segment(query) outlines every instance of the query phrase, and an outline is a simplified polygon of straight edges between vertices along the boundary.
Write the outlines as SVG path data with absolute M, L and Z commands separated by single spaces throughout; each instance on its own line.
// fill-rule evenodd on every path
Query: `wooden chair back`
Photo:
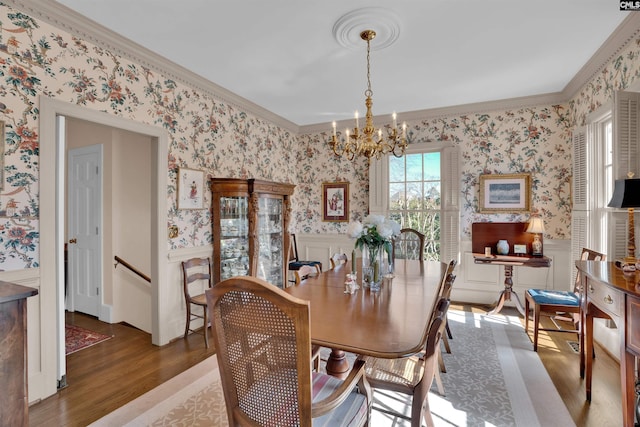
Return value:
M 334 269 L 336 266 L 346 264 L 348 260 L 347 255 L 343 253 L 335 253 L 330 259 L 331 269 Z
M 309 309 L 309 302 L 295 298 L 259 279 L 248 277 L 236 277 L 221 282 L 206 292 L 209 307 L 215 345 L 230 425 L 311 425 L 311 351 Z M 287 402 L 287 407 L 292 413 L 279 414 L 283 409 L 283 402 Z
M 394 241 L 393 256 L 399 259 L 408 259 L 423 260 L 424 256 L 425 242 L 426 236 L 418 230 L 410 228 L 402 228 L 400 234 Z
M 587 260 L 600 261 L 606 261 L 606 255 L 602 253 L 586 248 L 583 248 L 581 252 L 580 260 L 583 261 Z M 581 288 L 581 284 L 580 277 L 579 273 L 576 273 L 574 285 L 574 293 L 581 293 L 582 289 Z
M 309 276 L 316 275 L 320 274 L 320 270 L 317 266 L 305 265 L 299 268 L 299 269 L 294 271 L 295 279 L 295 285 L 299 285 L 301 281 L 309 277 Z

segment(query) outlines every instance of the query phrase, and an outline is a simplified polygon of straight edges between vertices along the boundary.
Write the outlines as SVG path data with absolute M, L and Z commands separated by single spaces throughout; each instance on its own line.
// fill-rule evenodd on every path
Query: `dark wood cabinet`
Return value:
M 213 250 L 213 269 L 214 283 L 230 277 L 245 275 L 257 276 L 281 288 L 285 286 L 287 259 L 286 252 L 289 246 L 288 226 L 291 208 L 290 197 L 293 193 L 295 185 L 251 179 L 246 180 L 225 178 L 215 178 L 210 181 L 212 196 Z
M 0 426 L 28 426 L 28 394 L 27 347 L 27 303 L 26 298 L 38 294 L 36 289 L 22 286 L 11 283 L 0 281 L 0 384 L 2 388 L 0 395 Z

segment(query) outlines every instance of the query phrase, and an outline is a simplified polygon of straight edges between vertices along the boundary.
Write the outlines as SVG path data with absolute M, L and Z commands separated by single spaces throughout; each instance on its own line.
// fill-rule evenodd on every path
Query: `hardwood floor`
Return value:
M 205 350 L 202 336 L 192 334 L 185 340 L 180 338 L 163 347 L 152 346 L 150 335 L 129 326 L 117 324 L 112 325 L 101 322 L 92 317 L 80 314 L 68 314 L 67 322 L 102 333 L 116 335 L 111 339 L 67 357 L 67 387 L 48 399 L 33 405 L 29 408 L 30 426 L 85 426 L 150 390 L 181 372 L 214 354 L 213 348 Z M 622 425 L 619 364 L 601 348 L 596 348 L 597 356 L 594 365 L 593 398 L 591 404 L 585 402 L 583 381 L 579 376 L 579 355 L 573 352 L 566 342 L 578 340 L 573 334 L 567 334 L 541 332 L 538 353 L 577 426 L 593 427 Z M 485 312 L 487 307 L 462 304 L 453 304 L 451 308 Z
M 190 334 L 186 340 L 180 338 L 167 345 L 160 347 L 153 345 L 149 334 L 127 325 L 103 323 L 92 317 L 78 313 L 67 313 L 67 323 L 72 324 L 105 334 L 114 335 L 111 339 L 67 356 L 67 387 L 61 390 L 57 394 L 29 407 L 30 426 L 86 426 L 215 353 L 210 342 L 210 349 L 205 349 L 203 337 L 197 334 Z

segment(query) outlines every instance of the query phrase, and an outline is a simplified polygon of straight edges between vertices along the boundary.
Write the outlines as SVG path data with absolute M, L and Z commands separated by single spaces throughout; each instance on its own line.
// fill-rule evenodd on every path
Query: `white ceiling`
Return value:
M 366 87 L 366 43 L 358 39 L 354 48 L 343 47 L 332 35 L 333 26 L 342 16 L 356 9 L 377 7 L 374 16 L 394 18 L 399 25 L 398 40 L 388 48 L 376 49 L 377 38 L 372 41 L 371 66 L 374 116 L 380 115 L 561 92 L 629 13 L 620 11 L 618 2 L 598 0 L 384 0 L 329 0 L 317 1 L 283 0 L 57 0 L 62 4 L 217 84 L 298 125 L 316 124 L 351 118 L 357 109 L 364 115 L 364 91 Z M 385 25 L 373 29 L 386 34 Z M 355 19 L 356 26 L 369 27 Z

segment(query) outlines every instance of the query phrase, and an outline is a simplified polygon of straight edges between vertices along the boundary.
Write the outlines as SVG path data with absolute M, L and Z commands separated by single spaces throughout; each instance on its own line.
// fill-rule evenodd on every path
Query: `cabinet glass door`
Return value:
M 220 276 L 222 280 L 235 276 L 247 275 L 249 270 L 248 214 L 247 216 L 248 201 L 248 197 L 220 197 L 220 210 L 219 214 L 220 222 Z
M 258 229 L 259 255 L 257 273 L 257 277 L 261 278 L 274 285 L 282 288 L 284 286 L 283 267 L 283 200 L 280 198 L 260 197 L 259 202 Z

